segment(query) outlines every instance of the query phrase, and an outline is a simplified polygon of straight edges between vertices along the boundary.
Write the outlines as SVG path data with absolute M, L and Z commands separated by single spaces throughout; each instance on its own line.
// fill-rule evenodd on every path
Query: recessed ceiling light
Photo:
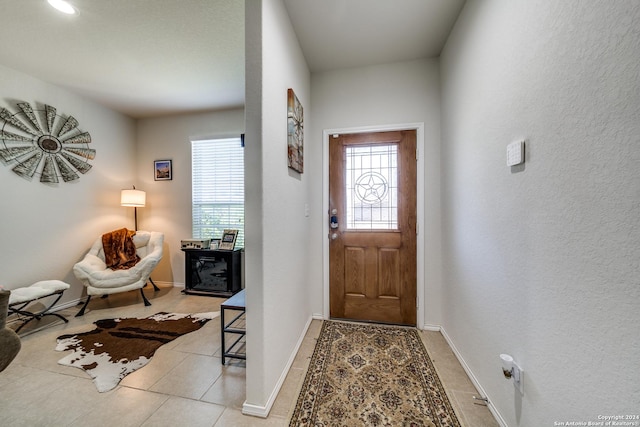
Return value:
M 56 9 L 66 14 L 73 15 L 78 13 L 76 9 L 68 2 L 64 0 L 47 0 L 50 5 Z

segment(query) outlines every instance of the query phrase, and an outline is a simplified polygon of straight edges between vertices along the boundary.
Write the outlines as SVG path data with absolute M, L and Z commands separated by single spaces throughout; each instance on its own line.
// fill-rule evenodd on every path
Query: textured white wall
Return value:
M 90 146 L 96 150 L 96 158 L 91 161 L 92 169 L 74 182 L 51 185 L 41 184 L 38 177 L 30 182 L 20 177 L 11 170 L 15 163 L 0 164 L 0 284 L 9 290 L 28 285 L 40 280 L 57 279 L 70 283 L 73 287 L 65 293 L 62 303 L 79 299 L 84 289 L 72 273 L 72 266 L 81 259 L 98 236 L 107 231 L 133 224 L 133 213 L 127 208 L 120 207 L 120 190 L 129 186 L 133 182 L 135 174 L 135 125 L 133 120 L 72 94 L 64 89 L 0 66 L 0 92 L 2 96 L 1 106 L 7 108 L 13 113 L 17 112 L 14 102 L 23 100 L 33 106 L 47 104 L 56 108 L 60 115 L 73 115 L 79 122 L 79 128 L 90 133 L 92 138 Z
M 264 241 L 262 224 L 263 202 L 262 118 L 263 102 L 262 86 L 263 82 L 262 69 L 263 57 L 262 22 L 262 3 L 248 0 L 245 3 L 245 93 L 245 188 L 245 274 L 246 304 L 249 310 L 247 314 L 247 323 L 253 332 L 247 338 L 247 353 L 258 355 L 247 360 L 246 369 L 246 402 L 259 408 L 266 407 L 264 372 L 266 368 L 262 356 L 265 345 L 265 334 L 261 324 L 264 317 L 263 266 Z
M 305 205 L 309 200 L 309 176 L 307 172 L 301 175 L 287 168 L 287 88 L 293 88 L 304 109 L 305 124 L 308 125 L 310 116 L 310 74 L 283 4 L 281 0 L 265 0 L 261 2 L 246 1 L 247 85 L 246 107 L 247 113 L 246 166 L 247 205 L 251 211 L 246 217 L 246 250 L 247 328 L 250 332 L 247 336 L 247 393 L 245 411 L 260 412 L 268 409 L 273 402 L 278 382 L 284 379 L 285 369 L 305 326 L 311 315 L 308 300 L 309 285 L 307 281 L 309 221 L 305 214 Z M 305 140 L 305 165 L 319 161 L 306 152 Z
M 322 158 L 323 142 L 323 130 L 415 123 L 424 123 L 424 156 L 425 160 L 424 205 L 425 229 L 421 231 L 425 237 L 424 265 L 425 273 L 425 323 L 438 326 L 441 322 L 440 299 L 441 273 L 440 194 L 440 124 L 438 60 L 421 60 L 312 74 L 312 102 L 313 120 L 308 128 L 306 153 L 319 160 L 309 165 L 308 170 L 311 178 L 311 217 L 312 241 L 309 269 L 309 280 L 311 284 L 310 298 L 314 314 L 322 314 L 323 295 L 322 290 L 322 276 L 323 242 L 327 235 L 322 230 L 328 214 L 323 211 L 323 172 Z
M 640 148 L 640 4 L 636 1 L 578 1 L 483 0 L 467 2 L 442 55 L 442 80 L 444 295 L 443 317 L 445 330 L 508 426 L 546 426 L 558 421 L 598 421 L 598 415 L 637 414 L 640 407 L 640 364 Z M 509 352 L 525 371 L 524 396 L 515 393 L 513 385 L 502 378 L 498 355 Z M 507 143 L 526 137 L 526 164 L 522 167 L 508 168 L 505 164 Z
M 191 139 L 236 137 L 244 132 L 244 109 L 231 110 L 143 119 L 137 121 L 137 188 L 147 191 L 147 206 L 138 210 L 139 229 L 165 232 L 164 256 L 162 260 L 151 277 L 159 281 L 173 282 L 177 285 L 184 284 L 184 254 L 180 249 L 180 240 L 192 238 L 191 195 Z M 173 173 L 171 181 L 155 181 L 153 173 L 153 161 L 164 159 L 172 159 Z

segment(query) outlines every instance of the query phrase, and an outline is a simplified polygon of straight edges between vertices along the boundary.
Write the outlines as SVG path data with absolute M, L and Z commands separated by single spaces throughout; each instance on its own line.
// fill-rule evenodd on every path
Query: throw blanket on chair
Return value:
M 136 253 L 136 248 L 132 238 L 137 232 L 123 228 L 102 235 L 102 241 L 105 258 L 105 262 L 108 268 L 113 270 L 128 269 L 134 266 L 140 259 Z

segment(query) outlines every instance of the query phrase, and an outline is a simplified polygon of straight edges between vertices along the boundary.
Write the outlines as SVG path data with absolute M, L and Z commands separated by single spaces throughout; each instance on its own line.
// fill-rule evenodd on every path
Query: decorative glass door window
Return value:
M 398 211 L 397 207 L 398 189 L 398 144 L 371 144 L 346 146 L 346 167 L 345 174 L 347 218 L 347 230 L 398 230 Z

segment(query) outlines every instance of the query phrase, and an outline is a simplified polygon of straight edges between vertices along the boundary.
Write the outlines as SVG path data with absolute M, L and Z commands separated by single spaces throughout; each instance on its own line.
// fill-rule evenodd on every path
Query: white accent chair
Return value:
M 152 305 L 145 296 L 142 289 L 150 280 L 156 292 L 158 289 L 149 276 L 160 261 L 163 255 L 163 248 L 164 234 L 160 232 L 137 231 L 132 238 L 140 261 L 131 268 L 123 270 L 112 270 L 105 265 L 105 256 L 102 243 L 102 235 L 97 239 L 83 260 L 74 265 L 73 271 L 77 279 L 81 281 L 87 288 L 87 299 L 81 310 L 77 313 L 76 317 L 84 315 L 85 310 L 92 296 L 97 295 L 106 296 L 110 294 L 140 289 L 145 306 Z

